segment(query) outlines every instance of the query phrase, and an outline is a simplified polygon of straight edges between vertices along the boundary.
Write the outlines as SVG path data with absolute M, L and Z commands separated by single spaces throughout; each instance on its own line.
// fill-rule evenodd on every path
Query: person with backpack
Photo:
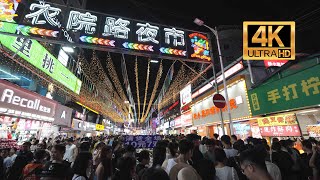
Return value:
M 41 180 L 67 180 L 71 179 L 73 174 L 71 169 L 70 166 L 71 164 L 68 162 L 63 160 L 63 158 L 65 151 L 65 146 L 63 145 L 57 144 L 53 146 L 51 150 L 52 156 L 52 161 L 48 162 L 43 169 L 39 175 L 40 176 L 42 177 Z
M 46 162 L 46 151 L 44 150 L 36 150 L 34 154 L 34 161 L 26 165 L 23 169 L 23 179 L 26 180 L 40 180 L 40 178 L 38 175 L 41 171 L 44 166 Z

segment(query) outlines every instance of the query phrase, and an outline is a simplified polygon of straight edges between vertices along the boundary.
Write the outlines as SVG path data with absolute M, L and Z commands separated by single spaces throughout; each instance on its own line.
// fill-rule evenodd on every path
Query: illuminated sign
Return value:
M 69 89 L 79 95 L 82 83 L 72 72 L 71 72 L 62 64 L 39 43 L 37 41 L 24 38 L 18 37 L 9 36 L 0 34 L 0 38 L 1 44 L 14 52 L 20 50 L 17 54 L 22 58 L 48 75 L 65 86 Z M 17 34 L 24 33 L 15 30 L 19 27 L 15 24 L 3 22 L 2 21 L 3 25 L 0 29 L 0 31 L 4 32 L 19 33 Z
M 41 1 L 37 1 L 30 4 L 26 10 L 18 16 L 23 18 L 18 22 L 22 22 L 24 26 L 41 29 L 29 34 L 34 35 L 41 38 L 40 34 L 51 35 L 46 37 L 59 41 L 67 41 L 74 43 L 99 47 L 103 47 L 114 52 L 126 53 L 135 55 L 139 53 L 143 55 L 148 56 L 170 59 L 174 59 L 178 57 L 188 61 L 201 62 L 209 63 L 211 59 L 210 57 L 209 40 L 206 33 L 196 32 L 175 27 L 170 27 L 154 23 L 136 20 L 89 11 L 83 9 L 69 8 L 65 6 Z M 58 38 L 53 36 L 58 35 Z
M 17 8 L 18 4 L 21 1 L 19 0 L 0 0 L 0 21 L 14 22 L 13 18 L 18 16 L 15 12 Z
M 96 124 L 96 130 L 101 131 L 105 130 L 104 129 L 104 126 L 99 124 Z
M 266 68 L 271 67 L 280 67 L 289 61 L 287 60 L 264 60 L 264 64 Z
M 182 107 L 191 102 L 192 101 L 191 94 L 191 84 L 188 85 L 183 89 L 180 91 L 180 95 L 181 107 Z
M 270 126 L 260 127 L 260 130 L 261 136 L 268 137 L 277 137 L 286 136 L 284 137 L 291 136 L 301 136 L 301 134 L 300 130 L 299 125 L 290 125 L 286 126 Z
M 262 118 L 257 118 L 259 129 L 260 127 L 260 132 L 262 136 L 276 136 L 274 137 L 281 136 L 301 136 L 300 128 L 299 127 L 295 114 L 283 114 L 285 115 L 270 116 Z
M 309 134 L 309 137 L 320 137 L 320 125 L 318 124 L 314 124 L 316 125 L 308 125 L 306 126 L 308 134 Z
M 30 118 L 34 113 L 34 118 L 40 117 L 41 116 L 50 117 L 54 117 L 56 107 L 57 103 L 53 101 L 41 96 L 37 94 L 26 90 L 3 80 L 0 80 L 0 108 L 3 109 L 10 109 L 16 111 L 20 111 L 19 115 L 24 115 L 29 114 Z
M 243 64 L 240 62 L 236 64 L 226 71 L 225 72 L 225 78 L 227 78 L 238 72 L 244 68 Z M 213 79 L 212 81 L 207 84 L 198 90 L 194 93 L 192 94 L 192 98 L 194 98 L 198 96 L 209 89 L 213 87 L 214 83 L 215 83 Z M 217 78 L 217 83 L 219 83 L 223 81 L 223 76 L 221 75 L 220 74 Z
M 238 119 L 248 117 L 250 116 L 250 110 L 249 103 L 246 97 L 247 97 L 246 83 L 244 79 L 242 79 L 238 82 L 231 83 L 227 89 L 227 91 L 229 98 L 230 110 L 232 119 Z M 193 121 L 193 125 L 197 126 L 198 125 L 209 124 L 214 122 L 218 122 L 220 119 L 220 109 L 214 106 L 212 98 L 213 94 L 194 104 L 191 108 L 192 115 Z M 227 105 L 222 110 L 223 119 L 229 119 L 227 111 Z M 218 92 L 225 97 L 225 91 L 222 89 Z M 236 100 L 241 98 L 238 97 L 241 96 L 242 101 Z
M 193 33 L 189 35 L 190 38 L 192 43 L 191 45 L 194 50 L 194 53 L 190 55 L 192 56 L 190 57 L 196 57 L 201 59 L 205 59 L 209 61 L 211 60 L 209 48 L 209 42 L 207 37 L 199 33 Z
M 284 114 L 286 115 L 271 116 L 260 118 L 257 119 L 258 123 L 258 124 L 260 127 L 269 126 L 276 126 L 293 125 L 297 125 L 298 123 L 296 119 L 296 118 L 295 114 Z

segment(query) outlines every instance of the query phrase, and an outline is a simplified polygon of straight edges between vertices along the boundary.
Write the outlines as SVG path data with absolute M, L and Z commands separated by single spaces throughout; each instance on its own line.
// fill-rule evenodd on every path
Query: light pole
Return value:
M 226 79 L 225 78 L 223 62 L 221 52 L 219 38 L 217 30 L 212 28 L 211 27 L 206 25 L 203 21 L 197 18 L 194 21 L 194 23 L 200 26 L 202 26 L 206 27 L 215 35 L 218 49 L 218 53 L 221 67 L 221 71 L 223 79 L 223 83 L 224 87 L 227 108 L 228 112 L 229 120 L 229 125 L 230 133 L 232 136 L 233 132 L 233 123 L 231 117 L 230 108 L 229 99 L 227 91 Z M 223 129 L 224 132 L 224 127 L 222 127 Z

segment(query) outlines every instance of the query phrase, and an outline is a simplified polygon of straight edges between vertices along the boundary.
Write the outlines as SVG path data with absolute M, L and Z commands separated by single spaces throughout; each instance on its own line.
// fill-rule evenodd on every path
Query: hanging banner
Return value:
M 171 59 L 176 60 L 176 58 L 183 59 L 189 61 L 205 63 L 211 63 L 211 59 L 209 45 L 210 42 L 207 33 L 197 32 L 169 26 L 127 18 L 104 14 L 87 10 L 64 6 L 43 1 L 31 1 L 26 4 L 23 11 L 18 13 L 17 22 L 19 22 L 19 29 L 27 33 L 31 36 L 40 37 L 44 36 L 52 40 L 59 40 L 82 45 L 88 45 L 94 47 L 103 48 L 111 51 L 136 55 L 152 56 L 160 58 Z
M 135 136 L 131 135 L 125 135 L 124 138 L 124 144 L 127 145 L 131 145 L 135 147 L 136 148 L 154 148 L 159 140 L 162 140 L 162 137 L 159 135 L 139 135 Z

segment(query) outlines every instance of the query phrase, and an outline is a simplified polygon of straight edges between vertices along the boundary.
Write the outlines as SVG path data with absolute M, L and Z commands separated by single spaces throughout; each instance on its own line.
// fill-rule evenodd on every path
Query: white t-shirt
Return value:
M 275 164 L 268 161 L 265 161 L 268 172 L 271 176 L 273 179 L 274 180 L 280 180 L 282 179 L 281 174 L 279 167 Z
M 233 149 L 224 149 L 225 153 L 226 153 L 226 157 L 228 158 L 232 157 L 237 156 L 238 152 L 238 151 L 232 148 Z
M 62 159 L 66 160 L 70 162 L 74 162 L 76 157 L 76 145 L 72 144 L 73 145 L 66 145 L 66 150 L 64 156 L 64 158 Z
M 174 160 L 175 159 L 169 159 L 167 165 L 166 169 L 165 169 L 168 175 L 169 175 L 172 168 L 174 166 L 177 164 Z
M 215 168 L 216 170 L 216 180 L 239 180 L 236 170 L 233 167 L 225 166 L 221 168 Z
M 82 176 L 75 174 L 74 175 L 72 179 L 73 180 L 86 180 L 86 178 Z

